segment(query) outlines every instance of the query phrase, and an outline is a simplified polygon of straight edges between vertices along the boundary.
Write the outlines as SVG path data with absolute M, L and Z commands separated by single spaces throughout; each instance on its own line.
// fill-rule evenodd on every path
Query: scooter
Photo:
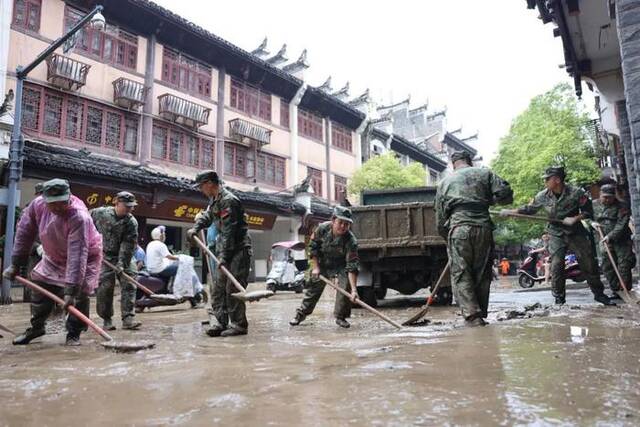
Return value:
M 159 301 L 151 298 L 139 289 L 136 291 L 136 298 L 135 307 L 137 312 L 142 312 L 146 309 L 158 306 L 174 305 L 182 302 L 189 301 L 192 308 L 196 308 L 201 303 L 207 303 L 208 299 L 207 293 L 203 290 L 195 295 L 191 298 L 184 298 L 178 299 L 174 302 L 166 301 L 168 302 Z M 135 278 L 138 282 L 150 289 L 155 294 L 173 294 L 170 290 L 170 283 L 162 278 L 150 275 L 146 270 L 141 270 Z
M 302 293 L 305 279 L 305 272 L 307 265 L 307 259 L 294 260 L 293 252 L 299 252 L 304 250 L 304 243 L 297 241 L 275 242 L 272 246 L 270 258 L 271 267 L 266 279 L 266 289 L 275 292 L 278 290 L 292 290 L 297 293 Z
M 527 257 L 517 271 L 518 275 L 518 283 L 523 288 L 532 288 L 537 283 L 545 282 L 544 274 L 540 276 L 537 273 L 537 267 L 541 257 L 541 253 L 535 250 L 529 251 L 529 252 Z M 574 281 L 575 282 L 582 282 L 586 280 L 579 267 L 576 256 L 575 254 L 567 254 L 565 257 L 565 266 L 564 273 L 566 278 Z

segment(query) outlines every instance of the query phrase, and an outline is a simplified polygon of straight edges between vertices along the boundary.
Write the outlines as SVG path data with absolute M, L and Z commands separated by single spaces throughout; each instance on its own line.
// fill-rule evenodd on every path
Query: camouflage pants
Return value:
M 631 289 L 633 284 L 632 281 L 632 270 L 636 263 L 635 255 L 633 252 L 633 242 L 629 239 L 622 242 L 613 242 L 608 245 L 611 251 L 612 256 L 617 266 L 621 276 L 627 289 Z M 611 290 L 615 292 L 621 290 L 621 286 L 617 275 L 612 265 L 605 248 L 603 246 L 602 251 L 602 271 L 608 283 Z
M 47 319 L 54 309 L 56 304 L 50 299 L 37 291 L 33 291 L 31 298 L 31 324 L 33 329 L 44 329 Z M 73 315 L 69 314 L 66 321 L 66 328 L 70 335 L 79 336 L 81 332 L 87 329 L 86 325 Z M 81 293 L 76 299 L 75 307 L 86 316 L 89 317 L 90 311 L 90 301 L 88 295 Z M 61 298 L 64 298 L 64 287 L 53 285 L 38 281 L 36 283 L 46 290 L 56 295 Z
M 484 318 L 487 316 L 490 288 L 492 276 L 493 248 L 493 235 L 491 227 L 460 225 L 452 229 L 449 235 L 448 250 L 449 259 L 451 263 L 451 279 L 454 296 L 460 306 L 464 319 L 470 319 L 480 316 Z
M 573 251 L 577 258 L 580 269 L 594 295 L 599 295 L 603 293 L 604 288 L 600 279 L 600 275 L 596 258 L 595 247 L 586 231 L 567 235 L 559 236 L 551 235 L 549 242 L 549 249 L 551 260 L 551 277 L 552 292 L 553 296 L 559 298 L 564 298 L 566 293 L 565 260 L 565 256 L 568 250 Z
M 311 278 L 306 284 L 303 299 L 300 306 L 297 310 L 298 313 L 307 316 L 312 313 L 326 286 L 320 279 L 315 279 Z M 347 297 L 337 291 L 334 308 L 334 317 L 341 319 L 346 319 L 350 317 L 351 311 L 351 301 Z M 338 286 L 348 292 L 352 291 L 351 290 L 346 272 L 342 272 L 337 275 L 331 275 L 321 271 L 321 274 L 331 280 L 336 276 L 338 280 Z
M 231 295 L 239 291 L 222 271 L 217 271 L 214 279 L 211 294 L 211 313 L 219 325 L 210 324 L 212 327 L 219 326 L 223 328 L 232 328 L 246 331 L 248 327 L 248 322 L 246 316 L 246 307 L 244 302 Z M 237 252 L 232 258 L 227 267 L 236 279 L 246 288 L 248 281 L 252 252 L 251 248 L 247 247 Z
M 123 278 L 120 281 L 114 271 L 103 264 L 100 276 L 98 288 L 96 292 L 96 307 L 98 315 L 103 319 L 112 319 L 114 312 L 113 305 L 113 301 L 116 279 L 120 283 L 121 291 L 121 319 L 131 316 L 135 316 L 134 305 L 135 307 L 136 290 L 135 286 Z M 116 265 L 119 259 L 105 256 L 105 259 L 115 265 Z M 125 272 L 132 277 L 136 275 L 131 267 Z

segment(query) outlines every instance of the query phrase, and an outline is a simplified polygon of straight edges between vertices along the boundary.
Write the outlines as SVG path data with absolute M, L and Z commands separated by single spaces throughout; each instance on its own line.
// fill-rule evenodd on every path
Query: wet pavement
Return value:
M 156 341 L 156 349 L 131 354 L 115 354 L 101 348 L 98 337 L 90 332 L 83 334 L 81 347 L 66 348 L 60 320 L 51 321 L 50 334 L 25 347 L 13 347 L 7 334 L 0 341 L 0 425 L 264 425 L 504 425 L 523 424 L 548 425 L 640 425 L 640 307 L 623 306 L 608 308 L 594 303 L 588 289 L 569 290 L 566 307 L 554 307 L 549 292 L 515 292 L 501 288 L 492 293 L 489 327 L 465 329 L 455 307 L 434 307 L 428 316 L 430 324 L 398 331 L 363 310 L 354 310 L 351 329 L 336 327 L 331 316 L 333 296 L 327 289 L 314 314 L 297 328 L 288 325 L 301 296 L 286 292 L 248 306 L 249 336 L 210 339 L 203 332 L 204 309 L 190 310 L 188 304 L 152 310 L 137 316 L 144 324 L 142 331 L 114 331 L 115 339 Z M 394 320 L 403 321 L 418 309 L 424 297 L 393 297 L 381 304 L 381 309 Z M 0 308 L 0 323 L 19 332 L 28 324 L 29 308 L 25 303 Z M 512 311 L 523 315 L 510 320 L 498 321 Z M 523 308 L 539 301 L 540 306 Z

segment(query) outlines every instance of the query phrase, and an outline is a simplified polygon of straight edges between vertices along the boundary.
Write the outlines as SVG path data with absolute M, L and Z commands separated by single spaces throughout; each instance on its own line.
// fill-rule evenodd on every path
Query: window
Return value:
M 352 136 L 351 131 L 347 128 L 343 126 L 336 123 L 332 122 L 332 145 L 340 149 L 351 152 L 352 150 Z
M 176 51 L 163 47 L 162 80 L 172 84 L 190 93 L 207 97 L 211 97 L 211 88 L 212 68 Z
M 231 107 L 236 108 L 244 112 L 248 115 L 253 117 L 257 117 L 267 121 L 271 121 L 271 95 L 261 90 L 242 81 L 232 78 L 231 81 L 231 96 L 230 103 Z
M 247 153 L 248 149 L 245 147 L 237 144 L 225 143 L 224 158 L 224 168 L 225 174 L 243 178 L 247 177 L 246 170 Z
M 280 125 L 288 129 L 290 125 L 290 105 L 282 99 L 280 101 Z
M 168 161 L 194 167 L 211 168 L 215 168 L 215 146 L 213 141 L 206 140 L 193 133 L 188 132 L 181 129 L 164 123 L 154 122 L 153 126 L 152 141 L 152 157 L 156 159 Z
M 241 178 L 253 178 L 257 181 L 279 187 L 285 187 L 286 181 L 286 160 L 281 157 L 267 153 L 259 152 L 254 148 L 249 148 L 241 145 L 230 143 L 225 143 L 225 156 L 224 169 L 226 174 Z
M 39 32 L 41 11 L 41 0 L 14 0 L 13 25 L 18 28 L 35 32 Z
M 280 187 L 285 187 L 285 165 L 286 163 L 284 158 L 265 153 L 257 153 L 256 180 L 262 182 Z
M 137 150 L 138 130 L 139 121 L 137 116 L 71 95 L 34 85 L 28 84 L 24 86 L 23 99 L 23 115 L 22 124 L 25 129 L 44 136 L 62 139 L 70 139 L 96 146 L 101 146 L 134 154 Z
M 316 196 L 322 197 L 323 193 L 322 182 L 323 181 L 322 176 L 322 171 L 314 168 L 308 167 L 307 172 L 311 177 L 311 185 Z
M 118 65 L 130 69 L 135 70 L 137 66 L 138 40 L 137 36 L 108 23 L 103 31 L 95 30 L 88 25 L 78 32 L 75 45 L 75 49 L 97 59 L 109 64 Z M 65 31 L 67 31 L 84 17 L 85 13 L 76 9 L 67 6 L 65 9 Z
M 305 136 L 318 141 L 322 142 L 323 138 L 323 125 L 322 118 L 314 113 L 308 112 L 302 109 L 298 109 L 298 131 L 300 135 Z
M 339 203 L 343 203 L 346 198 L 347 184 L 347 179 L 340 176 L 334 175 L 334 200 Z

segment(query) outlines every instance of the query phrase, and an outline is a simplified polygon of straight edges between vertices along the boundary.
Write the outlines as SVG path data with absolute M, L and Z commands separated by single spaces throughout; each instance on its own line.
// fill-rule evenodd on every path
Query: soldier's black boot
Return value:
M 558 305 L 564 305 L 566 302 L 566 300 L 564 296 L 556 296 L 555 299 L 555 304 Z
M 487 325 L 487 322 L 483 319 L 481 313 L 476 313 L 478 314 L 472 315 L 470 316 L 465 319 L 465 326 L 470 327 L 476 327 L 483 326 Z
M 300 324 L 306 317 L 305 315 L 298 312 L 295 317 L 291 320 L 290 319 L 289 323 L 291 326 L 296 326 Z
M 232 328 L 234 327 L 226 329 L 219 335 L 222 337 L 245 335 L 247 334 L 247 330 L 245 329 Z
M 107 331 L 111 331 L 116 330 L 116 328 L 112 323 L 112 322 L 111 318 L 105 318 L 103 322 L 103 329 Z
M 213 313 L 209 313 L 209 320 L 208 324 L 210 325 L 210 328 L 206 330 L 206 334 L 211 337 L 219 337 L 226 328 L 226 326 L 222 325 L 217 319 L 215 315 Z
M 340 318 L 336 318 L 336 320 L 335 321 L 337 325 L 343 328 L 349 328 L 350 326 L 349 322 L 348 322 L 344 319 Z
M 16 337 L 13 341 L 13 345 L 25 345 L 29 344 L 32 340 L 45 335 L 45 331 L 44 327 L 36 329 L 32 328 L 29 328 L 22 334 Z
M 135 330 L 139 328 L 142 324 L 141 322 L 135 320 L 134 316 L 128 316 L 123 319 L 122 324 L 122 328 L 128 330 Z
M 606 306 L 616 306 L 616 303 L 612 302 L 609 297 L 606 294 L 602 293 L 594 296 L 594 300 Z
M 80 340 L 80 336 L 79 334 L 68 332 L 66 338 L 66 345 L 69 346 L 79 346 L 81 345 Z

